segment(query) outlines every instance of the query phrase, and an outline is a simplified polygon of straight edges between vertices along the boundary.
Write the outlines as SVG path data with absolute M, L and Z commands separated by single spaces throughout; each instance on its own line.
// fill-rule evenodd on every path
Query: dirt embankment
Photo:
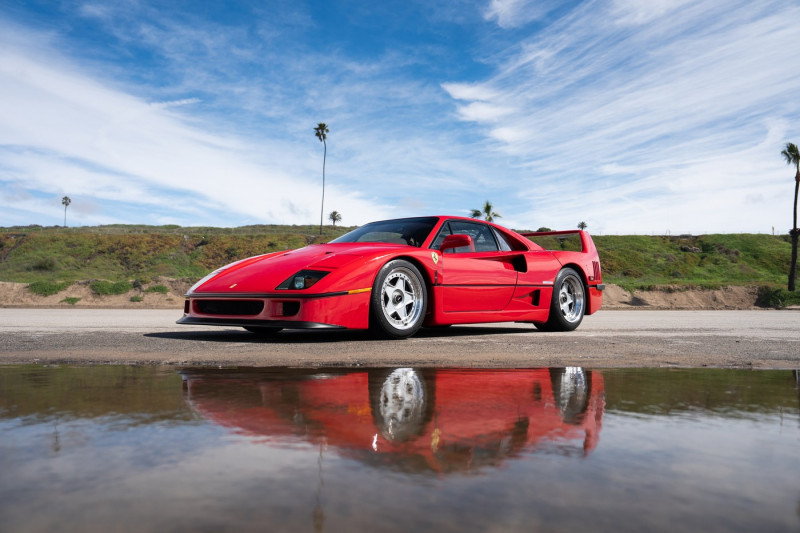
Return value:
M 38 295 L 30 291 L 26 283 L 0 282 L 0 307 L 34 308 L 38 307 L 49 308 L 67 307 L 130 309 L 138 308 L 147 309 L 182 309 L 184 300 L 183 296 L 190 286 L 187 282 L 161 278 L 149 286 L 162 285 L 168 288 L 167 293 L 148 291 L 149 285 L 139 288 L 133 288 L 124 294 L 116 295 L 98 295 L 91 289 L 89 281 L 77 282 L 57 294 L 46 296 Z
M 738 286 L 731 286 L 718 289 L 687 289 L 679 287 L 663 290 L 641 291 L 629 292 L 616 285 L 608 285 L 604 295 L 603 307 L 611 309 L 645 309 L 678 310 L 709 309 L 715 310 L 736 309 L 755 309 L 759 293 L 758 287 Z
M 0 307 L 36 308 L 71 307 L 165 309 L 181 309 L 189 283 L 162 278 L 156 282 L 169 288 L 169 292 L 165 293 L 147 291 L 147 287 L 132 289 L 123 295 L 96 295 L 90 287 L 89 282 L 77 282 L 58 294 L 47 296 L 42 296 L 32 293 L 25 283 L 0 282 Z M 639 291 L 629 292 L 616 285 L 608 285 L 604 295 L 603 308 L 608 309 L 669 309 L 680 310 L 703 309 L 753 309 L 759 292 L 756 287 L 732 286 L 714 290 L 676 288 L 669 290 Z

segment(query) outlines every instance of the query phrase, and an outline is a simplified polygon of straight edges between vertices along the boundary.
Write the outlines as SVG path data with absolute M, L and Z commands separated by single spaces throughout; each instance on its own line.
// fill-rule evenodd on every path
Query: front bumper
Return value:
M 252 327 L 269 327 L 291 329 L 367 329 L 369 325 L 369 313 L 370 291 L 361 292 L 329 293 L 315 295 L 235 294 L 189 294 L 184 307 L 184 316 L 177 321 L 177 324 Z

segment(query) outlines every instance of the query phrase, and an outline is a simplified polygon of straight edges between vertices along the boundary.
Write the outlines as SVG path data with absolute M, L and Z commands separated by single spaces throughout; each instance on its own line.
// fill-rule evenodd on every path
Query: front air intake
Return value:
M 258 315 L 263 311 L 264 305 L 263 301 L 239 300 L 197 300 L 195 305 L 198 312 L 202 314 L 213 315 L 226 315 L 247 316 Z

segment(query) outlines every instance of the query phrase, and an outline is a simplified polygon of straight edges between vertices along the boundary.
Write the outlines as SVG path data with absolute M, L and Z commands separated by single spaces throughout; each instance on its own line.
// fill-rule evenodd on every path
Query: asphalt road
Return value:
M 241 329 L 177 325 L 174 321 L 182 315 L 178 310 L 23 309 L 0 309 L 0 364 L 39 363 L 84 363 L 271 366 L 346 366 L 530 367 L 553 366 L 616 367 L 689 367 L 800 368 L 800 311 L 602 311 L 585 319 L 578 330 L 568 333 L 543 333 L 529 325 L 509 323 L 424 330 L 412 339 L 394 341 L 374 339 L 362 331 L 284 331 L 272 339 L 261 339 Z

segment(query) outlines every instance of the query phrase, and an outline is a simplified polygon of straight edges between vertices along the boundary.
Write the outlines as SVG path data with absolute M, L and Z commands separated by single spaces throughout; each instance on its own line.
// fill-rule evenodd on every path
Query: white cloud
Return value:
M 783 163 L 777 155 L 783 143 L 800 135 L 800 83 L 798 5 L 788 0 L 611 1 L 590 0 L 572 5 L 520 0 L 411 9 L 362 45 L 360 37 L 373 12 L 348 13 L 348 31 L 319 46 L 317 32 L 325 30 L 319 11 L 286 3 L 275 12 L 259 8 L 242 14 L 256 20 L 229 24 L 195 12 L 138 2 L 87 4 L 75 14 L 68 6 L 34 31 L 0 19 L 0 198 L 14 203 L 0 214 L 2 224 L 23 222 L 60 223 L 58 193 L 74 196 L 75 218 L 82 223 L 143 222 L 232 225 L 265 222 L 308 223 L 319 219 L 322 146 L 311 131 L 320 120 L 330 124 L 325 212 L 340 211 L 348 225 L 379 218 L 434 213 L 465 213 L 489 198 L 512 227 L 572 227 L 583 218 L 594 232 L 625 233 L 757 230 L 781 223 L 787 197 Z M 434 10 L 434 26 L 417 25 L 412 36 L 397 39 L 409 17 Z M 76 37 L 72 25 L 87 24 L 93 30 Z M 454 23 L 444 12 L 462 12 Z M 81 213 L 76 205 L 96 206 Z
M 645 2 L 638 0 L 613 0 L 612 15 L 616 19 L 618 24 L 627 25 L 640 25 L 648 23 L 688 4 L 694 0 L 649 0 Z
M 163 109 L 173 107 L 178 107 L 200 103 L 202 99 L 196 98 L 186 98 L 182 99 L 162 102 L 154 102 L 148 105 L 154 108 Z
M 499 91 L 493 90 L 479 84 L 455 83 L 443 83 L 442 88 L 449 93 L 452 98 L 459 100 L 486 101 L 496 98 L 502 94 Z
M 780 223 L 782 189 L 777 156 L 783 140 L 774 134 L 776 123 L 796 123 L 800 116 L 795 94 L 800 90 L 800 55 L 795 53 L 800 31 L 796 23 L 800 8 L 790 2 L 774 1 L 769 5 L 734 2 L 701 1 L 693 2 L 616 3 L 610 8 L 594 1 L 579 7 L 528 40 L 510 49 L 494 75 L 474 82 L 442 85 L 458 103 L 458 116 L 481 127 L 498 149 L 526 168 L 530 177 L 514 183 L 519 195 L 534 205 L 527 216 L 517 212 L 511 215 L 526 227 L 557 226 L 553 219 L 571 227 L 578 218 L 595 217 L 595 226 L 610 232 L 659 232 L 680 227 L 682 232 L 765 230 Z M 746 202 L 755 194 L 762 194 L 763 202 Z M 514 113 L 490 113 L 492 109 L 514 109 Z M 616 28 L 606 22 L 615 20 L 626 27 Z
M 539 0 L 490 0 L 489 4 L 483 13 L 486 20 L 495 20 L 498 25 L 502 28 L 513 28 L 521 26 L 543 17 L 556 6 L 555 2 Z
M 45 62 L 13 46 L 2 46 L 0 55 L 0 145 L 5 145 L 6 181 L 14 176 L 24 176 L 25 187 L 42 191 L 62 190 L 66 193 L 91 196 L 100 201 L 135 202 L 151 206 L 173 206 L 177 220 L 184 220 L 191 215 L 195 223 L 222 219 L 218 213 L 232 213 L 239 218 L 284 223 L 314 220 L 321 186 L 316 172 L 312 175 L 305 171 L 305 165 L 292 165 L 292 160 L 304 160 L 304 154 L 281 143 L 266 142 L 256 145 L 247 139 L 213 133 L 214 124 L 199 124 L 173 112 L 176 108 L 203 104 L 199 98 L 188 98 L 151 104 L 87 77 L 65 57 Z M 340 210 L 377 216 L 377 206 L 357 193 L 344 192 L 334 185 L 326 191 L 328 197 L 339 202 Z M 202 210 L 181 206 L 180 191 L 189 197 L 203 198 Z M 151 193 L 155 190 L 171 190 L 170 198 L 160 198 Z M 134 220 L 138 214 L 133 212 L 119 215 Z

